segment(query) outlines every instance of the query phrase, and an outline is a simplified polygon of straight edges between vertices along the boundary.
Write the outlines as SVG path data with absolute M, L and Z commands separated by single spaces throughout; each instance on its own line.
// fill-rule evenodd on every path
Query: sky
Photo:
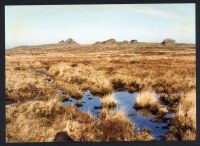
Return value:
M 61 40 L 65 40 L 69 38 L 72 38 L 79 43 L 84 44 L 89 44 L 98 41 L 102 41 L 107 39 L 114 38 L 119 41 L 127 40 L 129 41 L 135 39 L 142 42 L 160 42 L 166 38 L 172 38 L 181 43 L 195 43 L 195 4 L 183 4 L 127 4 L 93 5 L 58 5 L 16 6 L 5 6 L 5 42 L 6 48 L 10 48 L 22 45 L 36 45 L 41 44 L 56 43 Z

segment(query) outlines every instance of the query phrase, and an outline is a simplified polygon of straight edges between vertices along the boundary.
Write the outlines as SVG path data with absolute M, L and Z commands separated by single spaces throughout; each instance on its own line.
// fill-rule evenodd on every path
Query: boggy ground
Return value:
M 164 138 L 167 140 L 194 140 L 196 137 L 196 104 L 190 105 L 196 102 L 196 74 L 195 57 L 196 51 L 194 45 L 178 44 L 164 45 L 153 43 L 135 43 L 137 44 L 83 45 L 67 45 L 57 44 L 36 46 L 24 47 L 6 50 L 6 138 L 7 142 L 29 142 L 58 141 L 56 137 L 62 141 L 72 140 L 75 141 L 95 141 L 152 140 L 154 139 L 147 130 L 136 131 L 133 123 L 132 125 L 122 111 L 113 111 L 107 108 L 101 110 L 99 121 L 94 120 L 90 114 L 76 112 L 75 107 L 67 106 L 62 106 L 58 103 L 67 97 L 80 98 L 85 90 L 89 90 L 94 94 L 98 94 L 103 98 L 114 90 L 127 90 L 130 92 L 143 92 L 150 89 L 155 92 L 161 95 L 159 102 L 165 102 L 167 110 L 174 111 L 174 117 L 171 122 L 169 131 Z M 66 96 L 60 96 L 56 89 L 62 89 Z M 65 134 L 69 136 L 66 140 L 61 137 Z M 150 102 L 145 108 L 153 107 Z M 172 129 L 182 128 L 180 132 Z M 188 121 L 192 121 L 193 124 L 187 125 Z M 114 129 L 109 131 L 108 125 Z M 192 99 L 191 101 L 185 99 Z

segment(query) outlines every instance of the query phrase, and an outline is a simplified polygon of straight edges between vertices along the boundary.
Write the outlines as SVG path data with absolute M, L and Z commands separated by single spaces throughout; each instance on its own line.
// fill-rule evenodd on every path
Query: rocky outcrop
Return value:
M 98 42 L 95 42 L 95 45 L 102 44 L 100 41 L 96 41 Z
M 64 41 L 62 40 L 58 43 L 61 44 L 79 44 L 71 38 L 68 39 Z
M 60 40 L 62 41 L 59 41 L 59 44 L 64 43 L 64 40 Z
M 118 42 L 114 39 L 108 39 L 108 40 L 101 42 L 104 44 L 114 44 Z
M 132 40 L 129 42 L 133 43 L 137 43 L 139 41 L 135 40 Z
M 93 44 L 97 45 L 100 44 L 98 45 L 103 44 L 117 44 L 117 41 L 114 39 L 107 39 L 109 40 L 101 41 L 103 42 L 98 41 Z
M 165 38 L 161 44 L 166 45 L 171 44 L 175 44 L 177 42 L 173 39 L 169 38 L 166 39 Z
M 107 40 L 106 40 L 102 42 L 98 41 L 95 43 L 94 42 L 95 45 L 102 44 L 119 44 L 117 45 L 126 44 L 131 44 L 139 42 L 136 40 L 126 41 L 128 40 L 121 41 L 117 41 L 114 39 L 109 39 Z
M 122 43 L 126 44 L 130 43 L 126 40 L 122 41 Z

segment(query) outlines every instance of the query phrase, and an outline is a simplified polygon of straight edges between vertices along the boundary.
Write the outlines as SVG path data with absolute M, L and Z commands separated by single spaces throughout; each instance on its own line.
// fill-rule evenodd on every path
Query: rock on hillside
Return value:
M 63 43 L 64 43 L 64 40 L 62 40 L 58 42 L 60 43 L 58 44 Z
M 137 43 L 139 41 L 135 40 L 132 40 L 129 42 L 133 43 Z
M 64 41 L 62 40 L 58 43 L 61 44 L 79 44 L 71 38 L 68 39 Z
M 175 44 L 177 42 L 173 39 L 167 38 L 166 40 L 165 38 L 161 44 L 165 45 L 168 44 Z
M 108 40 L 101 42 L 104 44 L 114 44 L 118 42 L 114 39 L 108 39 Z
M 98 41 L 93 44 L 97 45 L 100 44 L 98 45 L 103 44 L 117 44 L 117 41 L 114 39 L 110 39 L 106 40 L 102 42 Z
M 133 40 L 129 41 L 125 40 L 120 42 L 115 40 L 116 39 L 110 39 L 106 40 L 102 42 L 98 41 L 95 43 L 94 42 L 95 45 L 102 44 L 120 44 L 118 45 L 123 44 L 133 44 L 139 42 L 137 40 Z
M 103 44 L 99 41 L 98 41 L 96 42 L 94 43 L 96 44 Z
M 128 44 L 129 42 L 126 40 L 125 39 L 122 43 Z

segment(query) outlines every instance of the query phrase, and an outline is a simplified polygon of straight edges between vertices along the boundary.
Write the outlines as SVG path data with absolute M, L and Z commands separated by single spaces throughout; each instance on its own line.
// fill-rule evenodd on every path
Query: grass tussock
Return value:
M 124 110 L 118 109 L 120 110 L 115 111 L 107 109 L 104 108 L 100 113 L 100 117 L 99 121 L 95 123 L 90 127 L 86 127 L 83 132 L 84 134 L 82 138 L 83 141 L 84 139 L 84 142 L 86 138 L 90 138 L 86 140 L 87 141 L 132 141 L 149 141 L 154 140 L 153 136 L 149 133 L 144 131 L 136 131 L 134 126 L 128 119 L 125 114 Z
M 112 108 L 116 106 L 118 102 L 113 96 L 114 95 L 109 94 L 107 95 L 106 95 L 101 98 L 100 99 L 101 103 L 101 107 L 104 108 Z
M 159 99 L 169 107 L 171 111 L 174 111 L 177 107 L 180 101 L 181 97 L 180 95 L 169 95 L 165 93 L 161 93 L 163 94 L 160 94 L 160 98 Z
M 60 97 L 58 93 L 53 88 L 53 87 L 47 84 L 41 84 L 43 85 L 32 83 L 26 83 L 22 84 L 17 84 L 20 85 L 16 87 L 11 89 L 6 88 L 6 96 L 7 96 L 6 100 L 7 104 L 11 103 L 20 102 L 24 102 L 32 100 L 38 100 L 43 101 L 51 99 L 59 99 Z
M 57 133 L 64 130 L 71 136 L 70 134 L 76 135 L 76 130 L 78 129 L 73 129 L 82 123 L 90 123 L 95 119 L 86 113 L 83 113 L 77 112 L 75 108 L 70 106 L 63 106 L 59 104 L 56 100 L 51 100 L 49 101 L 33 101 L 21 104 L 11 105 L 7 105 L 6 108 L 6 120 L 7 124 L 6 129 L 6 142 L 51 142 Z M 76 140 L 76 136 L 72 139 Z
M 80 99 L 82 96 L 82 91 L 78 89 L 76 85 L 67 83 L 64 82 L 59 80 L 60 81 L 55 81 L 53 84 L 56 90 L 57 89 L 61 89 L 64 93 L 65 95 L 70 96 L 73 98 L 75 98 Z
M 105 109 L 101 110 L 99 122 L 95 120 L 90 114 L 77 112 L 75 108 L 70 106 L 63 106 L 59 104 L 56 100 L 51 100 L 47 102 L 41 101 L 34 101 L 21 104 L 11 105 L 6 105 L 6 120 L 7 124 L 6 129 L 6 142 L 12 143 L 21 142 L 50 142 L 55 141 L 59 142 L 70 141 L 117 141 L 148 140 L 154 140 L 150 133 L 143 131 L 136 131 L 133 124 L 128 120 L 123 110 L 114 111 Z
M 164 107 L 161 107 L 161 105 L 158 99 L 157 98 L 156 96 L 155 98 L 155 93 L 150 90 L 145 90 L 141 91 L 136 99 L 136 101 L 134 105 L 135 108 L 138 109 L 145 109 L 149 110 L 153 113 L 158 114 L 165 114 L 169 111 Z
M 196 90 L 191 90 L 193 91 L 188 92 L 182 97 L 176 110 L 174 118 L 172 119 L 170 129 L 167 135 L 166 136 L 166 140 L 195 140 L 196 138 Z
M 102 71 L 97 71 L 92 67 L 87 67 L 83 65 L 78 65 L 74 67 L 66 64 L 67 63 L 60 63 L 53 66 L 49 69 L 48 74 L 52 75 L 53 73 L 54 78 L 58 81 L 64 81 L 65 83 L 72 84 L 76 85 L 80 90 L 84 90 L 88 89 L 91 90 L 92 93 L 97 94 L 104 94 L 108 93 L 112 91 L 112 86 L 109 80 L 108 81 Z
M 141 91 L 136 99 L 135 106 L 137 108 L 144 108 L 153 106 L 157 107 L 158 105 L 158 101 L 154 94 L 151 90 L 147 90 L 145 91 Z

